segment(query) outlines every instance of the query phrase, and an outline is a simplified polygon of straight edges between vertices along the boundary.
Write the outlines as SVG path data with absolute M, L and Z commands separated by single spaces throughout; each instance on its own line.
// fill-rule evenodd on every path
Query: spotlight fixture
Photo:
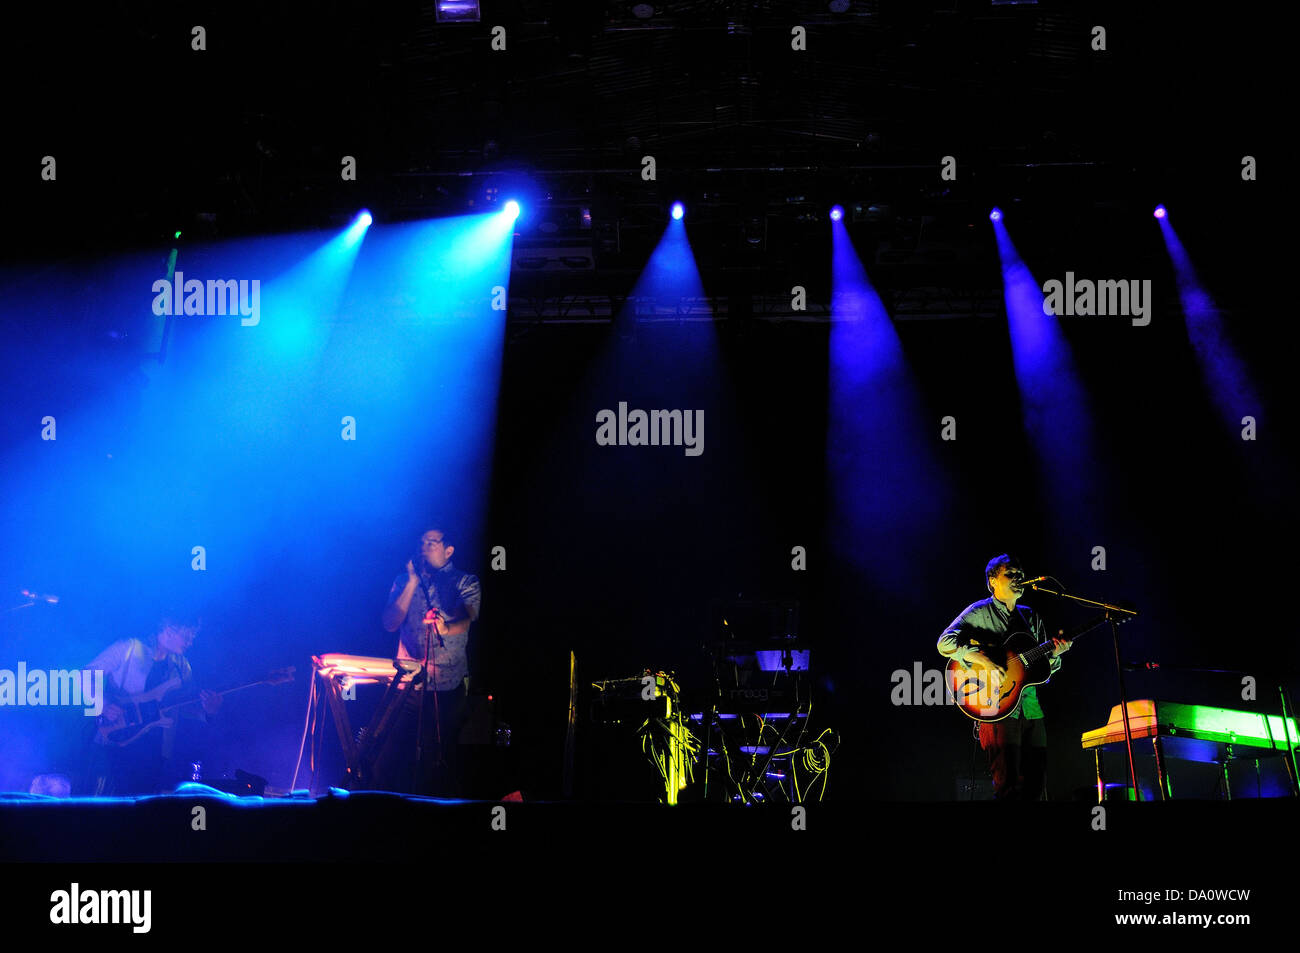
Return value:
M 999 208 L 995 207 L 989 212 L 989 220 L 996 222 L 1001 220 L 1003 215 L 1002 211 Z
M 440 23 L 451 22 L 478 22 L 480 18 L 480 3 L 476 0 L 436 0 L 435 7 L 436 21 Z
M 1153 214 L 1155 218 L 1162 219 L 1166 217 L 1167 211 L 1165 207 L 1162 203 L 1155 208 Z
M 675 202 L 671 208 L 671 215 L 674 220 L 681 220 L 684 216 L 684 205 L 680 202 Z
M 361 209 L 352 221 L 344 237 L 345 247 L 352 247 L 362 238 L 374 220 L 368 209 Z
M 517 219 L 521 212 L 520 204 L 513 200 L 508 200 L 503 207 L 503 214 L 512 221 Z
M 830 209 L 830 217 L 832 221 L 841 221 L 844 215 L 844 210 L 842 206 L 837 204 Z

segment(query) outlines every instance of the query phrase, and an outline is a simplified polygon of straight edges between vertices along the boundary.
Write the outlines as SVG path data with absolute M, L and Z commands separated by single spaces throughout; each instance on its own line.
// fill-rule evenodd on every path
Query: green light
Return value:
M 174 239 L 179 239 L 181 236 L 182 232 L 178 229 L 174 234 Z
M 1275 746 L 1284 747 L 1288 729 L 1293 744 L 1297 737 L 1295 720 L 1289 718 L 1285 726 L 1280 715 L 1267 715 L 1267 726 L 1264 716 L 1258 713 L 1218 708 L 1207 706 L 1166 703 L 1160 706 L 1162 720 L 1172 720 L 1180 727 L 1208 735 L 1227 736 L 1216 740 L 1248 744 L 1267 745 L 1270 734 L 1274 741 Z

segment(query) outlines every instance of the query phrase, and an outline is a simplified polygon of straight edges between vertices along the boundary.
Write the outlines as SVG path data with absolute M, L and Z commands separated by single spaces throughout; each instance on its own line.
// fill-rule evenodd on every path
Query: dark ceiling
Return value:
M 439 24 L 432 3 L 353 5 L 114 3 L 72 16 L 51 8 L 7 40 L 9 168 L 13 205 L 28 228 L 8 234 L 9 255 L 47 257 L 125 247 L 160 247 L 176 227 L 203 239 L 338 225 L 366 205 L 381 223 L 463 212 L 517 191 L 530 199 L 516 250 L 578 248 L 570 263 L 545 266 L 574 280 L 623 286 L 644 262 L 673 199 L 688 203 L 693 245 L 707 279 L 729 284 L 769 276 L 777 288 L 806 253 L 825 263 L 825 216 L 831 203 L 845 204 L 857 242 L 882 265 L 939 266 L 959 286 L 965 266 L 986 271 L 990 250 L 984 218 L 990 205 L 1019 206 L 1022 221 L 1055 217 L 1060 235 L 1122 243 L 1114 224 L 1163 200 L 1230 202 L 1247 218 L 1264 207 L 1260 188 L 1244 196 L 1238 174 L 1241 156 L 1270 146 L 1271 74 L 1284 64 L 1268 52 L 1268 29 L 1255 18 L 1189 18 L 1187 8 L 1120 3 L 852 2 L 840 13 L 825 1 L 658 3 L 649 19 L 633 15 L 633 3 L 485 2 L 480 23 Z M 39 181 L 39 159 L 58 158 L 58 183 Z M 957 157 L 957 181 L 941 181 L 938 164 L 945 154 Z M 358 181 L 339 178 L 344 155 L 357 157 Z M 207 30 L 207 51 L 190 50 L 193 25 Z M 641 179 L 641 158 L 655 156 L 657 181 Z M 791 49 L 793 26 L 807 28 L 807 50 Z M 1106 50 L 1091 49 L 1093 25 L 1106 27 Z M 506 50 L 490 48 L 496 25 L 505 26 Z

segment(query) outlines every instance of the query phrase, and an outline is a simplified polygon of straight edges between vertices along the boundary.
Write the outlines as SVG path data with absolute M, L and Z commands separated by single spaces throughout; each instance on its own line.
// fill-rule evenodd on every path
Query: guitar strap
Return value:
M 181 678 L 182 673 L 175 654 L 169 653 L 162 659 L 155 660 L 146 681 L 145 692 L 150 691 L 173 677 Z M 151 732 L 158 735 L 156 743 L 161 754 L 165 758 L 170 757 L 175 738 L 175 727 Z M 158 713 L 168 702 L 166 695 L 153 703 L 153 710 Z M 183 684 L 174 691 L 181 691 L 185 686 Z M 145 740 L 141 738 L 137 744 Z
M 172 656 L 168 654 L 162 659 L 154 661 L 146 680 L 144 691 L 148 692 L 172 677 L 174 672 L 178 677 L 180 673 L 176 669 Z
M 1015 634 L 1024 633 L 1031 634 L 1030 629 L 1018 605 L 1010 611 L 1007 634 L 1008 639 Z

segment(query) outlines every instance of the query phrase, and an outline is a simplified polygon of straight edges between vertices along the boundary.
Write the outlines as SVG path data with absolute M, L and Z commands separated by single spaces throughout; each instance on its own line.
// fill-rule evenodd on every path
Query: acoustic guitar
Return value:
M 1048 682 L 1053 648 L 1052 640 L 1040 644 L 1030 632 L 1013 632 L 999 648 L 983 647 L 967 656 L 964 663 L 952 657 L 946 666 L 945 681 L 959 709 L 970 718 L 983 723 L 996 722 L 1012 715 L 1018 709 L 1025 688 Z M 1059 632 L 1056 638 L 1072 641 L 1106 622 L 1108 618 L 1103 614 L 1072 631 L 1069 635 Z

